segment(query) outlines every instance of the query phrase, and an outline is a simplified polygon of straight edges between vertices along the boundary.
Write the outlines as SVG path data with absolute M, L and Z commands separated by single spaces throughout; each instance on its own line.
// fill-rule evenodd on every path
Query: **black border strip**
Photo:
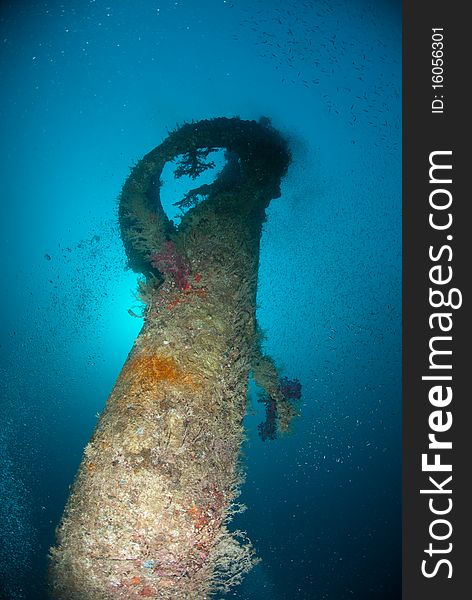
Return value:
M 470 87 L 472 25 L 466 16 L 467 3 L 456 1 L 404 1 L 403 10 L 403 346 L 403 442 L 404 446 L 403 481 L 403 600 L 462 600 L 472 597 L 470 578 L 472 574 L 471 490 L 472 486 L 472 333 L 470 323 L 470 281 L 472 270 L 472 220 L 469 216 L 472 203 L 472 154 L 469 149 L 467 137 L 472 131 L 467 92 Z M 432 89 L 432 28 L 443 28 L 444 38 L 444 88 Z M 450 430 L 436 434 L 438 440 L 452 441 L 452 450 L 428 450 L 429 416 L 434 410 L 441 410 L 444 423 L 450 410 L 453 421 Z M 453 287 L 461 290 L 463 305 L 458 309 L 432 308 L 429 301 L 429 287 L 447 292 Z M 452 164 L 452 183 L 429 183 L 430 152 L 452 150 L 452 155 L 435 155 L 434 161 Z M 429 390 L 434 385 L 451 385 L 453 396 L 450 406 L 434 407 L 429 400 Z M 439 211 L 430 208 L 430 194 L 437 189 L 447 189 L 453 198 L 450 209 Z M 452 349 L 452 355 L 433 356 L 435 364 L 452 365 L 452 369 L 430 369 L 430 343 L 432 336 L 451 336 L 452 340 L 435 340 L 433 348 Z M 451 522 L 451 536 L 441 541 L 432 539 L 429 530 L 432 521 L 443 518 Z M 443 464 L 452 463 L 452 472 L 422 472 L 422 454 L 428 453 L 428 463 L 432 462 L 437 451 Z M 428 320 L 433 312 L 452 312 L 453 327 L 450 332 L 440 332 L 436 318 L 431 329 Z M 451 490 L 452 494 L 421 494 L 420 489 L 435 489 L 428 479 L 430 475 L 440 484 L 452 474 L 452 481 L 442 487 Z M 428 222 L 430 212 L 445 223 L 449 212 L 454 220 L 448 230 L 435 230 Z M 433 277 L 449 275 L 448 265 L 452 267 L 452 281 L 447 284 L 431 284 L 430 268 L 440 264 L 442 269 L 433 272 Z M 445 97 L 443 113 L 431 113 L 434 94 Z M 432 574 L 441 559 L 449 560 L 453 568 L 450 579 L 448 562 L 439 565 L 436 575 L 427 579 L 422 573 L 422 562 L 426 559 L 425 570 Z M 436 523 L 431 529 L 438 537 L 447 535 L 450 527 L 445 523 Z M 422 375 L 452 375 L 452 381 L 423 381 Z M 446 509 L 452 499 L 452 510 L 443 516 L 431 514 L 429 499 L 437 510 Z M 447 248 L 435 262 L 428 254 L 431 245 L 435 257 L 448 244 L 453 252 L 450 262 Z M 449 201 L 448 192 L 433 192 L 433 202 Z M 426 554 L 431 542 L 434 550 L 451 548 L 451 552 Z M 446 171 L 436 170 L 437 178 L 447 179 Z

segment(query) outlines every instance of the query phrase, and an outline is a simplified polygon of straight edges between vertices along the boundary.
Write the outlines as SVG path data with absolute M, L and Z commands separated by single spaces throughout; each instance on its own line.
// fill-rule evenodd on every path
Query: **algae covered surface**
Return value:
M 290 153 L 286 142 L 265 119 L 258 122 L 222 118 L 183 125 L 136 165 L 124 186 L 120 200 L 120 226 L 131 268 L 144 273 L 139 292 L 145 304 L 145 323 L 120 374 L 82 460 L 57 536 L 57 544 L 51 551 L 50 578 L 54 596 L 63 600 L 152 598 L 185 599 L 205 598 L 237 585 L 258 559 L 244 531 L 228 531 L 232 515 L 242 509 L 236 502 L 243 476 L 240 457 L 249 373 L 266 390 L 268 409 L 264 432 L 285 431 L 296 411 L 293 401 L 298 393 L 287 394 L 271 359 L 262 354 L 255 314 L 260 235 L 269 200 L 280 195 L 279 184 L 289 165 Z M 191 190 L 183 201 L 202 193 L 203 200 L 191 204 L 178 228 L 166 216 L 159 201 L 159 177 L 166 162 L 182 156 L 176 175 L 187 174 L 194 178 L 213 164 L 206 159 L 211 148 L 225 148 L 227 163 L 213 184 Z

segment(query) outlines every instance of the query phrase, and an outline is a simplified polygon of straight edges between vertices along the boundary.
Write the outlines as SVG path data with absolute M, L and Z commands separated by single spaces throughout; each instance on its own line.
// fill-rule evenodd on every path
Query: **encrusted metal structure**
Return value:
M 240 457 L 249 373 L 267 392 L 271 409 L 262 431 L 285 430 L 296 409 L 285 396 L 272 361 L 261 353 L 255 315 L 260 236 L 268 202 L 280 195 L 279 185 L 291 159 L 285 140 L 267 123 L 220 118 L 182 125 L 135 166 L 122 189 L 119 212 L 123 240 L 131 268 L 145 275 L 139 290 L 146 307 L 144 325 L 114 387 L 84 455 L 57 534 L 57 545 L 51 549 L 50 576 L 52 595 L 62 600 L 94 600 L 155 598 L 199 600 L 237 584 L 255 561 L 253 548 L 242 532 L 228 532 L 227 524 L 238 506 L 235 502 L 242 479 Z M 214 148 L 225 148 L 227 163 L 213 184 L 191 190 L 178 204 L 187 209 L 178 228 L 166 217 L 159 200 L 160 176 L 166 162 L 181 158 L 176 174 L 194 177 L 214 165 L 207 158 Z

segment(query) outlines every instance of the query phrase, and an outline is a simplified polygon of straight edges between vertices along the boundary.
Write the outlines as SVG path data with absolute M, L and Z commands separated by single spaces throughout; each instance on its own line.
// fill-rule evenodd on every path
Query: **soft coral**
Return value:
M 264 442 L 266 439 L 275 440 L 277 436 L 276 434 L 277 428 L 277 408 L 276 401 L 269 396 L 265 396 L 259 399 L 260 402 L 264 402 L 266 405 L 266 420 L 258 425 L 258 429 L 259 435 Z
M 190 267 L 184 259 L 178 252 L 173 242 L 166 239 L 160 251 L 151 254 L 150 259 L 151 265 L 165 275 L 170 275 L 178 288 L 182 291 L 188 291 L 190 288 L 189 280 L 190 271 Z

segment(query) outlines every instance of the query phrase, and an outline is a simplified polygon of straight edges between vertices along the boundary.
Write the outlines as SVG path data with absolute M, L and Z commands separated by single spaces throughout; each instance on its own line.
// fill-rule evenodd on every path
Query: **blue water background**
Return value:
M 252 399 L 245 456 L 247 479 L 241 499 L 249 508 L 234 523 L 251 537 L 263 562 L 227 597 L 239 600 L 354 600 L 400 598 L 401 188 L 400 130 L 401 3 L 370 0 L 280 1 L 276 0 L 128 1 L 120 0 L 4 2 L 1 9 L 1 148 L 2 182 L 0 246 L 2 261 L 0 377 L 0 598 L 44 600 L 45 559 L 85 445 L 142 323 L 127 312 L 136 309 L 136 275 L 128 270 L 117 226 L 117 197 L 131 165 L 164 139 L 168 131 L 186 120 L 237 115 L 250 120 L 265 115 L 289 138 L 294 161 L 282 186 L 282 196 L 271 203 L 262 239 L 258 301 L 258 318 L 267 335 L 266 348 L 289 377 L 298 377 L 303 386 L 302 413 L 291 437 L 263 442 L 257 437 L 257 424 L 263 420 L 262 406 Z

